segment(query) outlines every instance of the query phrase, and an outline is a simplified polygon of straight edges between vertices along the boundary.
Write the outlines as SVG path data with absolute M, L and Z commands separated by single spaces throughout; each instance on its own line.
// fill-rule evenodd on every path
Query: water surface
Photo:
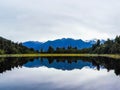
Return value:
M 37 57 L 39 58 L 0 58 L 0 90 L 120 90 L 120 60 L 107 58 L 97 57 L 99 58 L 89 58 L 91 57 L 85 58 L 65 57 L 43 58 Z

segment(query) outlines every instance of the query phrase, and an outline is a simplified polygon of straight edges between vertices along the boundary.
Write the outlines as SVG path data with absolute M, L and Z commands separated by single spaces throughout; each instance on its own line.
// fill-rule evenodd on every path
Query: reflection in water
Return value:
M 65 70 L 81 69 L 84 68 L 82 67 L 89 66 L 91 68 L 92 68 L 96 67 L 98 71 L 99 70 L 101 69 L 99 68 L 105 68 L 108 70 L 106 71 L 114 70 L 114 71 L 116 75 L 120 75 L 120 60 L 118 59 L 114 59 L 102 57 L 95 57 L 97 58 L 89 57 L 80 58 L 78 57 L 53 57 L 55 58 L 51 57 L 52 58 L 48 57 L 50 58 L 1 58 L 0 63 L 0 73 L 2 73 L 6 71 L 7 70 L 11 70 L 16 67 L 21 67 L 23 66 L 31 68 L 36 67 L 38 67 L 45 66 L 49 68 L 53 68 Z
M 23 65 L 24 64 L 30 61 L 33 61 L 33 58 L 0 58 L 0 73 L 2 73 L 6 71 L 7 70 L 11 70 L 16 67 L 17 68 L 18 67 L 22 67 Z
M 44 58 L 44 60 L 39 59 L 35 59 L 34 61 L 26 63 L 26 64 L 23 65 L 26 67 L 33 68 L 34 67 L 38 67 L 45 66 L 49 68 L 53 68 L 57 69 L 66 70 L 81 69 L 86 66 L 88 66 L 92 68 L 92 64 L 89 62 L 85 62 L 81 60 L 64 60 L 52 59 L 48 59 Z
M 0 90 L 120 90 L 120 84 L 119 86 L 120 81 L 120 77 L 115 75 L 120 75 L 120 60 L 118 60 L 107 58 L 98 57 L 96 58 L 88 57 L 84 58 L 72 57 L 74 58 L 66 57 L 56 57 L 54 58 L 1 58 L 0 61 Z

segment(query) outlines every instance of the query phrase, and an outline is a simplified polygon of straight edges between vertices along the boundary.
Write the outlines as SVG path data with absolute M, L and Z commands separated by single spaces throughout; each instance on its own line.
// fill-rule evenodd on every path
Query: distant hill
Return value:
M 62 47 L 67 48 L 69 46 L 73 47 L 77 47 L 79 49 L 87 48 L 92 47 L 93 44 L 96 43 L 96 39 L 94 42 L 94 40 L 88 41 L 84 41 L 80 39 L 77 40 L 69 38 L 63 38 L 61 39 L 57 39 L 52 41 L 48 41 L 43 43 L 42 42 L 30 41 L 24 42 L 23 45 L 29 48 L 34 48 L 36 50 L 44 49 L 42 50 L 47 51 L 49 47 L 50 46 L 52 46 L 55 50 L 57 47 L 62 48 Z
M 39 50 L 40 49 L 42 44 L 44 44 L 42 42 L 34 41 L 29 41 L 22 43 L 24 47 L 25 46 L 29 48 L 33 48 L 35 50 Z

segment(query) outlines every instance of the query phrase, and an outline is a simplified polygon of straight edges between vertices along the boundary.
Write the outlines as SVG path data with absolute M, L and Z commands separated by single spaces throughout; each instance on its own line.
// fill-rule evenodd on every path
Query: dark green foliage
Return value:
M 61 48 L 57 47 L 56 49 L 57 50 L 53 52 L 58 53 L 65 53 L 64 50 L 65 52 L 65 48 Z
M 95 43 L 92 47 L 92 50 L 93 52 L 96 48 L 100 46 L 100 40 L 97 40 L 96 45 Z
M 86 53 L 90 53 L 101 54 L 120 54 L 120 36 L 116 36 L 115 40 L 112 40 L 108 39 L 104 44 L 100 44 L 99 40 L 98 39 L 97 43 L 92 46 L 92 48 L 86 49 L 86 51 L 83 49 L 80 51 L 85 51 Z
M 35 52 L 31 47 L 30 49 L 22 45 L 22 43 L 15 43 L 9 40 L 5 39 L 1 37 L 0 38 L 0 54 L 19 54 L 30 53 L 34 53 Z
M 56 47 L 58 48 L 55 49 L 51 46 L 49 47 L 47 52 L 43 52 L 46 53 L 79 53 L 79 49 L 78 51 L 77 47 L 74 47 L 68 46 L 66 50 L 63 46 L 63 48 Z
M 53 53 L 54 52 L 54 48 L 51 46 L 49 46 L 48 51 L 49 53 Z

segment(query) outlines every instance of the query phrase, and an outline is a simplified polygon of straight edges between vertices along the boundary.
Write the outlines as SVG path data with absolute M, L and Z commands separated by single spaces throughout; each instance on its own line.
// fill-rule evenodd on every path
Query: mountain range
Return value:
M 79 49 L 88 48 L 92 46 L 92 45 L 96 43 L 97 40 L 96 39 L 94 40 L 84 41 L 80 39 L 76 40 L 71 38 L 61 38 L 63 39 L 58 39 L 51 41 L 41 42 L 35 41 L 31 41 L 23 42 L 22 44 L 27 47 L 29 48 L 33 48 L 35 50 L 39 50 L 43 49 L 43 51 L 47 51 L 49 47 L 50 46 L 52 46 L 55 50 L 58 46 L 60 48 L 64 47 L 67 48 L 69 46 L 73 47 L 77 47 Z M 101 43 L 104 43 L 105 41 L 106 40 L 101 40 Z

